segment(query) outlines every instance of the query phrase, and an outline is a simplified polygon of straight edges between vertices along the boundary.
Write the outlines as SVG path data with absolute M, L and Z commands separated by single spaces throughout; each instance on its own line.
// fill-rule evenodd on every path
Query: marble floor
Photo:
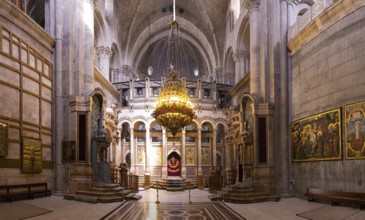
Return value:
M 63 220 L 99 219 L 101 218 L 119 206 L 121 202 L 102 204 L 104 203 L 93 204 L 75 201 L 65 200 L 61 197 L 56 196 L 46 197 L 29 200 L 16 201 L 15 204 L 19 202 L 30 204 L 47 209 L 52 210 L 52 212 L 39 216 L 28 219 L 32 220 L 44 220 L 48 219 Z M 224 203 L 248 220 L 254 219 L 271 220 L 290 220 L 303 219 L 295 214 L 304 212 L 329 205 L 324 203 L 308 202 L 307 200 L 295 198 L 286 198 L 281 200 L 278 202 L 267 202 L 248 204 L 242 204 Z M 170 192 L 162 190 L 159 190 L 159 202 L 189 202 L 189 191 L 175 192 Z M 208 195 L 209 195 L 208 191 L 195 189 L 190 191 L 190 200 L 192 203 L 197 202 L 209 202 Z M 157 194 L 155 189 L 150 189 L 137 193 L 143 197 L 137 202 L 155 203 L 157 198 Z M 154 219 L 152 216 L 145 219 Z

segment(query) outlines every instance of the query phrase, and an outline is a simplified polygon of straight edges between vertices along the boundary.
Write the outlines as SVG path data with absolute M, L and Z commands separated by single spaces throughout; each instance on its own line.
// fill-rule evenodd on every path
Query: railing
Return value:
M 306 9 L 307 8 L 305 8 L 301 10 L 306 12 L 302 13 L 299 12 L 299 14 L 296 19 L 296 21 L 293 25 L 289 27 L 289 40 L 293 38 L 306 26 L 319 15 L 324 11 L 335 3 L 342 0 L 317 0 L 316 3 Z

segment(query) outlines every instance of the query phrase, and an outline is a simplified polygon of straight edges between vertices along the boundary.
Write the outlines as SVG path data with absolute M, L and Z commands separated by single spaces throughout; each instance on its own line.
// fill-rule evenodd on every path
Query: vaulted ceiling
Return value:
M 143 74 L 148 66 L 152 65 L 156 71 L 161 71 L 159 67 L 155 67 L 151 60 L 159 60 L 147 58 L 152 57 L 161 56 L 165 47 L 163 41 L 166 41 L 169 31 L 169 25 L 173 18 L 172 8 L 173 0 L 119 0 L 115 2 L 115 13 L 117 17 L 118 35 L 119 43 L 121 47 L 123 63 L 131 66 L 135 69 L 138 69 Z M 222 65 L 222 57 L 225 40 L 225 28 L 227 12 L 229 8 L 229 0 L 176 0 L 176 19 L 179 24 L 179 32 L 180 36 L 187 43 L 183 43 L 189 47 L 186 53 L 188 57 L 192 57 L 197 61 L 194 63 L 199 63 L 203 60 L 204 64 L 198 67 L 199 71 L 206 72 L 202 74 L 212 73 L 216 67 Z

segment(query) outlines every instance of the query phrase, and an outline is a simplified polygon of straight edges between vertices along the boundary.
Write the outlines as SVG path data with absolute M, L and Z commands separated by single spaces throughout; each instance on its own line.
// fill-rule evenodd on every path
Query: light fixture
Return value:
M 184 83 L 179 76 L 179 72 L 178 69 L 182 68 L 179 55 L 179 46 L 180 46 L 178 34 L 178 23 L 176 22 L 175 11 L 175 0 L 173 0 L 173 21 L 170 26 L 170 34 L 168 40 L 168 60 L 169 66 L 168 71 L 169 71 L 167 80 L 164 83 L 157 101 L 157 103 L 152 115 L 158 123 L 168 129 L 173 134 L 173 140 L 175 140 L 176 135 L 179 131 L 190 123 L 196 117 L 194 112 L 192 103 L 189 100 L 187 90 Z

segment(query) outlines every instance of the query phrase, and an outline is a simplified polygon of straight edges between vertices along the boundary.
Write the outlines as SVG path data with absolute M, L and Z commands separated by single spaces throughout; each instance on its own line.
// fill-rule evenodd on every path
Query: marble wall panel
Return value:
M 35 96 L 25 93 L 23 93 L 23 120 L 34 124 L 39 124 L 40 115 L 39 106 L 39 98 L 35 97 Z
M 42 107 L 41 111 L 42 117 L 42 126 L 46 126 L 45 127 L 51 128 L 52 124 L 51 119 L 52 121 L 51 115 L 52 117 L 52 113 L 51 104 L 49 102 L 43 101 L 42 102 Z
M 20 119 L 20 113 L 19 109 L 20 103 L 20 92 L 18 89 L 12 88 L 6 85 L 0 84 L 0 88 L 1 94 L 5 94 L 0 96 L 0 115 L 4 116 L 9 118 Z

